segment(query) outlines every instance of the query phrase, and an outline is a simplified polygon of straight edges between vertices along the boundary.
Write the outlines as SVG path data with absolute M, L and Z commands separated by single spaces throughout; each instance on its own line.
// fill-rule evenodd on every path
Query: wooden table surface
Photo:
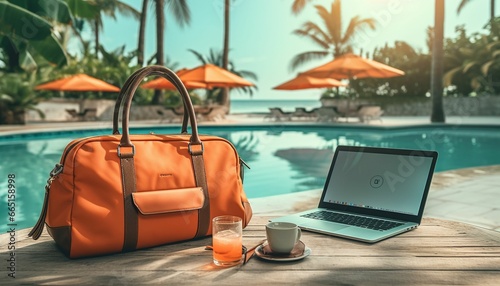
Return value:
M 303 231 L 302 240 L 312 251 L 311 255 L 300 261 L 288 262 L 270 262 L 262 260 L 256 256 L 245 265 L 231 268 L 218 268 L 212 264 L 212 252 L 204 250 L 204 246 L 211 243 L 211 238 L 168 245 L 128 253 L 72 260 L 65 257 L 57 248 L 46 232 L 37 242 L 26 237 L 28 229 L 16 232 L 15 267 L 15 279 L 8 276 L 8 233 L 0 236 L 1 285 L 28 284 L 140 285 L 145 284 L 177 285 L 181 284 L 251 285 L 297 284 L 314 285 L 320 284 L 393 285 L 448 285 L 459 284 L 482 285 L 500 285 L 500 233 L 460 223 L 428 218 L 417 229 L 375 244 L 367 244 Z M 254 217 L 251 223 L 244 231 L 244 244 L 250 247 L 266 236 L 264 226 L 268 217 Z

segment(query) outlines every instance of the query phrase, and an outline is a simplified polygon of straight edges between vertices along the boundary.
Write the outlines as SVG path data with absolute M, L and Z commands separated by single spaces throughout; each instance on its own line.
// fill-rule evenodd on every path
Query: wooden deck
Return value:
M 1 285 L 24 284 L 44 284 L 127 285 L 152 284 L 171 285 L 188 284 L 205 285 L 211 284 L 224 285 L 257 285 L 294 284 L 315 285 L 320 284 L 395 285 L 451 285 L 455 284 L 486 285 L 498 285 L 500 278 L 500 233 L 478 228 L 465 224 L 435 219 L 425 219 L 418 229 L 372 245 L 303 231 L 302 240 L 313 251 L 310 256 L 300 261 L 288 262 L 268 262 L 255 257 L 246 265 L 230 268 L 218 268 L 211 263 L 212 255 L 211 251 L 204 250 L 204 246 L 211 243 L 211 238 L 168 245 L 127 253 L 91 258 L 70 260 L 58 251 L 50 237 L 45 232 L 37 242 L 27 238 L 27 230 L 17 231 L 15 255 L 15 279 L 9 277 L 8 261 L 10 254 L 8 248 L 9 236 L 5 234 L 0 235 Z M 244 245 L 251 247 L 265 236 L 266 217 L 255 217 L 244 231 Z

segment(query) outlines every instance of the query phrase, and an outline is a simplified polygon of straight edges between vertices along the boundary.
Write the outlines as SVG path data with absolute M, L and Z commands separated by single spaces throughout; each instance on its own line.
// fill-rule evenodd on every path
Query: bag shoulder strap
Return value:
M 43 231 L 45 223 L 46 214 L 47 214 L 49 194 L 50 190 L 50 187 L 53 181 L 56 177 L 58 175 L 63 171 L 63 165 L 61 164 L 57 164 L 54 168 L 50 173 L 49 179 L 47 181 L 45 188 L 45 192 L 44 199 L 41 212 L 39 218 L 37 222 L 30 232 L 29 231 L 28 237 L 32 237 L 36 241 L 41 235 Z

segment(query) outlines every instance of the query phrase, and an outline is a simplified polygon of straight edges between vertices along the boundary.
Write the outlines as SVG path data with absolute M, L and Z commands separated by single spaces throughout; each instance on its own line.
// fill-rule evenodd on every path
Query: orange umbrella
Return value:
M 238 87 L 253 86 L 254 84 L 237 75 L 234 74 L 220 67 L 216 66 L 212 64 L 207 64 L 191 69 L 179 76 L 183 82 L 195 82 L 207 84 L 206 88 L 210 89 L 214 87 Z
M 316 88 L 328 88 L 335 87 L 346 86 L 346 84 L 332 78 L 318 78 L 302 74 L 299 74 L 298 76 L 291 80 L 277 86 L 272 89 L 281 90 L 296 90 Z
M 311 76 L 333 78 L 340 79 L 363 78 L 386 78 L 405 75 L 405 73 L 400 70 L 375 61 L 363 58 L 353 54 L 346 54 L 339 57 L 328 63 L 305 72 L 303 73 Z
M 34 90 L 46 90 L 69 91 L 91 91 L 114 92 L 119 92 L 120 88 L 85 74 L 78 74 L 70 76 L 50 82 L 36 86 Z
M 166 79 L 162 77 L 161 77 L 159 78 L 158 78 L 141 85 L 142 88 L 151 89 L 164 89 L 175 90 L 176 88 L 171 82 Z M 207 88 L 207 84 L 201 82 L 183 81 L 184 84 L 187 89 L 203 88 Z M 190 70 L 187 69 L 182 69 L 176 72 L 176 73 L 179 77 L 183 74 Z

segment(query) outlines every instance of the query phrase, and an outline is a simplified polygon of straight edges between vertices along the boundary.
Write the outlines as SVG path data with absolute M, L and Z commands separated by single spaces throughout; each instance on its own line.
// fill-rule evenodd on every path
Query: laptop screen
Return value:
M 339 150 L 332 168 L 323 198 L 323 202 L 339 205 L 397 213 L 407 215 L 418 215 L 423 197 L 426 193 L 427 184 L 429 184 L 435 162 L 433 157 L 423 156 L 423 151 L 401 152 L 397 154 L 382 153 L 375 151 L 363 150 L 359 151 Z

